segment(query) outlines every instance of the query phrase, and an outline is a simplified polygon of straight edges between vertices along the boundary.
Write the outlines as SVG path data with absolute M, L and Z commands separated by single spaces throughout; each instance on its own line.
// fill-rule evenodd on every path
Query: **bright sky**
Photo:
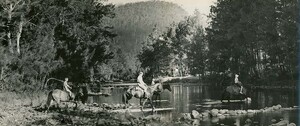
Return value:
M 175 3 L 179 5 L 186 10 L 189 14 L 193 14 L 194 10 L 197 9 L 201 12 L 199 13 L 205 14 L 203 15 L 208 15 L 210 11 L 210 6 L 213 5 L 216 0 L 160 0 L 162 1 L 166 1 Z M 148 1 L 150 0 L 108 0 L 108 2 L 115 4 L 123 4 L 133 2 Z

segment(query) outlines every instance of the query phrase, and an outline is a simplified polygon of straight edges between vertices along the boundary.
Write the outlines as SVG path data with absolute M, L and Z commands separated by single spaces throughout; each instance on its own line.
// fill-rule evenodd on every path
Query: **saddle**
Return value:
M 142 87 L 136 86 L 132 88 L 134 89 L 132 90 L 137 91 L 142 91 L 144 96 L 146 97 L 148 94 L 148 93 L 144 91 L 144 89 L 140 88 Z M 149 88 L 146 89 L 147 91 L 148 89 Z

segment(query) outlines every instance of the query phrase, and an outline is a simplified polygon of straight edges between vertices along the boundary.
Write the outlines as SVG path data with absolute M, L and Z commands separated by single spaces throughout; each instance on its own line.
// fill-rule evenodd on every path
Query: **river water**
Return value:
M 254 109 L 260 109 L 280 104 L 284 108 L 292 108 L 288 110 L 281 110 L 273 112 L 250 114 L 240 116 L 221 118 L 223 119 L 215 118 L 209 118 L 201 121 L 201 124 L 208 126 L 215 126 L 223 124 L 226 125 L 243 125 L 246 119 L 251 119 L 257 125 L 263 126 L 270 125 L 272 119 L 281 120 L 279 119 L 284 119 L 297 124 L 298 118 L 297 116 L 298 110 L 293 107 L 297 106 L 297 94 L 296 90 L 292 89 L 263 89 L 249 90 L 252 101 L 251 103 L 240 102 L 234 103 L 220 103 L 221 92 L 225 87 L 210 86 L 197 84 L 172 84 L 172 93 L 166 90 L 161 93 L 161 103 L 156 105 L 156 108 L 176 108 L 172 111 L 164 112 L 160 113 L 169 120 L 176 118 L 179 113 L 189 113 L 193 110 L 197 110 L 198 112 L 202 112 L 206 110 L 217 109 L 241 110 Z M 124 91 L 124 88 L 113 88 L 111 97 L 94 97 L 88 101 L 90 102 L 114 104 L 118 104 L 122 103 L 121 97 Z M 134 98 L 128 102 L 136 105 L 139 103 L 139 99 Z

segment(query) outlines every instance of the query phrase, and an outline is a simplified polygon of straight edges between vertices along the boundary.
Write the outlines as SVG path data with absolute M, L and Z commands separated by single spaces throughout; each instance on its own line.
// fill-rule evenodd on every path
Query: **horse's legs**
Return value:
M 143 104 L 142 100 L 144 99 L 140 98 L 140 103 L 139 107 L 141 108 Z
M 125 105 L 125 110 L 128 106 L 126 105 L 128 104 L 128 100 L 126 94 L 124 92 L 123 97 L 123 101 Z
M 149 98 L 150 103 L 152 108 L 152 114 L 154 114 L 155 108 L 153 104 L 153 102 L 152 98 Z
M 141 108 L 141 110 L 144 116 L 144 113 L 143 108 L 148 99 L 147 97 L 143 102 Z
M 46 104 L 47 106 L 47 108 L 45 112 L 46 114 L 49 110 L 49 109 L 52 105 L 52 100 L 50 100 L 52 99 L 48 100 Z

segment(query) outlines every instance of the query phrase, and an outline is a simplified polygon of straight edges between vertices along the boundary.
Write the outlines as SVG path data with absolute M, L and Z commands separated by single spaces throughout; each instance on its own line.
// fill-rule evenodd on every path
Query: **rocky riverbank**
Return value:
M 299 108 L 297 106 L 288 108 L 282 108 L 282 106 L 280 105 L 274 105 L 276 106 L 266 107 L 262 109 L 256 110 L 247 109 L 249 110 L 235 110 L 221 109 L 217 109 L 207 110 L 203 112 L 199 113 L 198 111 L 194 110 L 190 113 L 182 113 L 177 119 L 176 124 L 184 125 L 189 124 L 196 125 L 200 125 L 200 121 L 208 120 L 208 119 L 212 120 L 212 122 L 216 123 L 221 119 L 223 119 L 233 117 L 243 116 L 247 115 L 251 115 L 259 113 L 265 113 L 279 111 L 291 110 L 295 110 Z M 279 120 L 273 119 L 269 121 L 272 123 L 268 125 L 275 126 L 295 126 L 297 125 L 293 122 L 289 122 L 288 120 L 281 119 Z M 249 126 L 253 125 L 258 122 L 253 121 L 249 118 L 244 122 L 245 126 Z M 221 124 L 219 125 L 223 125 L 225 124 Z

